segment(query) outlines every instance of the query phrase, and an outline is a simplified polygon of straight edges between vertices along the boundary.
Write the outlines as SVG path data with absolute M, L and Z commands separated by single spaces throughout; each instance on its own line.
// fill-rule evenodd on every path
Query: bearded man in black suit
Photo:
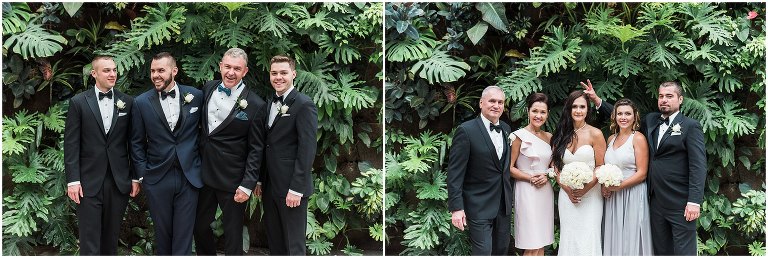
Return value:
M 697 255 L 696 220 L 700 215 L 700 206 L 703 200 L 705 180 L 707 169 L 703 131 L 699 122 L 680 113 L 680 107 L 683 101 L 682 88 L 679 83 L 670 81 L 660 84 L 658 94 L 658 112 L 649 113 L 642 119 L 640 130 L 647 137 L 650 148 L 650 161 L 647 184 L 649 195 L 651 231 L 654 255 Z M 602 101 L 595 93 L 590 81 L 587 84 L 582 83 L 588 96 L 597 107 L 601 115 L 610 115 L 614 106 Z
M 77 212 L 80 243 L 80 255 L 117 255 L 118 236 L 122 219 L 128 203 L 128 196 L 135 197 L 140 191 L 138 180 L 130 168 L 128 155 L 129 145 L 128 138 L 133 98 L 113 88 L 117 79 L 116 65 L 112 58 L 107 56 L 96 56 L 92 62 L 91 76 L 95 78 L 95 87 L 78 94 L 71 98 L 65 125 L 64 146 L 65 171 L 67 179 L 68 195 L 77 205 Z
M 248 73 L 247 54 L 242 49 L 232 48 L 225 53 L 220 63 L 221 80 L 210 81 L 203 86 L 204 97 L 200 151 L 202 160 L 202 178 L 204 186 L 200 191 L 195 228 L 196 255 L 216 255 L 216 245 L 211 224 L 214 220 L 217 206 L 221 208 L 224 234 L 226 255 L 243 255 L 243 230 L 246 202 L 257 183 L 263 161 L 267 105 L 265 101 L 245 85 L 243 78 Z
M 505 96 L 501 88 L 494 86 L 484 88 L 480 101 L 481 116 L 461 124 L 456 130 L 452 143 L 447 171 L 448 205 L 452 215 L 452 225 L 463 231 L 467 226 L 472 247 L 472 255 L 506 255 L 509 248 L 511 219 L 514 192 L 509 171 L 510 161 L 510 148 L 506 137 L 511 131 L 510 126 L 498 120 L 504 112 Z

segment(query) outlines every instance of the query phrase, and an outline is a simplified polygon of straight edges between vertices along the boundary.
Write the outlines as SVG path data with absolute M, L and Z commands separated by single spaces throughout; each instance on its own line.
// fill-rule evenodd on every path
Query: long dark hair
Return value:
M 552 156 L 552 160 L 555 166 L 560 170 L 563 168 L 564 163 L 563 158 L 565 151 L 570 144 L 577 136 L 574 131 L 574 122 L 571 113 L 574 101 L 579 98 L 584 98 L 586 101 L 589 109 L 589 102 L 586 95 L 583 91 L 578 90 L 570 93 L 563 108 L 560 119 L 556 128 L 551 142 L 553 150 Z M 585 117 L 585 122 L 590 121 L 591 116 L 591 112 L 588 110 Z

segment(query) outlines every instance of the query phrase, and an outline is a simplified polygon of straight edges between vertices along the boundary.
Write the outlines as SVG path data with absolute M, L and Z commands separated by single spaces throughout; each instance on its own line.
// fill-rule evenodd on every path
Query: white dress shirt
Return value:
M 175 97 L 168 96 L 166 99 L 163 99 L 160 92 L 157 93 L 160 99 L 160 102 L 166 119 L 172 132 L 174 130 L 179 118 L 180 112 L 180 105 L 179 98 L 182 97 L 180 92 L 175 81 L 174 81 L 171 89 L 167 91 L 169 93 L 176 90 Z
M 497 157 L 498 157 L 500 161 L 502 157 L 504 144 L 503 143 L 503 136 L 501 132 L 493 131 L 490 130 L 490 127 L 491 121 L 487 119 L 481 114 L 481 118 L 483 122 L 483 125 L 486 131 L 488 132 L 493 143 L 496 151 Z M 499 121 L 494 125 L 500 125 Z
M 283 97 L 283 102 L 273 102 L 269 104 L 271 104 L 270 109 L 268 124 L 271 127 L 274 121 L 279 113 L 281 106 L 284 105 L 285 101 L 286 101 L 285 97 Z M 281 96 L 288 96 L 292 91 L 294 88 L 293 84 L 289 89 L 284 92 Z
M 681 111 L 677 111 L 668 117 L 669 119 L 668 124 L 663 124 L 665 123 L 660 124 L 659 127 L 657 141 L 657 148 L 659 147 L 661 140 L 663 136 L 666 132 L 672 125 L 671 124 L 679 113 Z
M 232 110 L 237 104 L 237 100 L 245 88 L 244 86 L 244 82 L 242 81 L 232 88 L 229 96 L 225 93 L 218 90 L 218 85 L 214 89 L 208 104 L 207 125 L 209 130 L 209 134 L 214 130 L 228 117 Z
M 94 87 L 95 93 L 99 106 L 100 114 L 104 124 L 105 134 L 109 133 L 111 128 L 115 102 L 116 97 L 112 89 L 104 93 L 112 92 L 113 98 L 104 98 L 99 101 L 99 93 L 101 92 L 98 87 Z

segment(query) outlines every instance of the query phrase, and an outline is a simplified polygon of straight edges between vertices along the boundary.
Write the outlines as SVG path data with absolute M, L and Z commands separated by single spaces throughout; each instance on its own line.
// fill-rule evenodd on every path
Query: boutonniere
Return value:
M 193 95 L 188 92 L 184 95 L 184 104 L 186 104 L 191 103 L 194 98 L 194 95 Z
M 246 99 L 242 99 L 238 98 L 237 102 L 236 100 L 239 109 L 244 110 L 247 108 L 248 104 L 248 103 Z
M 290 107 L 286 105 L 282 105 L 279 107 L 279 111 L 281 115 L 285 115 L 287 112 L 289 108 Z
M 115 106 L 119 109 L 117 110 L 123 110 L 125 107 L 126 103 L 119 99 L 115 102 Z
M 671 129 L 672 129 L 672 135 L 680 135 L 681 133 L 681 127 L 680 123 L 675 124 Z
M 515 141 L 517 137 L 516 136 L 514 133 L 510 133 L 508 137 L 508 139 L 510 143 Z

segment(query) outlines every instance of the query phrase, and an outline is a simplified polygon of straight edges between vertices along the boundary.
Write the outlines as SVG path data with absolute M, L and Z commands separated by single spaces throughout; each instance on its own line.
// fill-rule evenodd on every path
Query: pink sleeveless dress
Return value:
M 546 184 L 540 188 L 536 188 L 533 184 L 527 181 L 515 180 L 515 186 L 514 235 L 515 247 L 522 249 L 538 249 L 553 243 L 554 239 L 554 198 L 553 189 L 550 184 Z M 523 172 L 531 175 L 540 174 L 546 174 L 551 158 L 552 153 L 550 145 L 523 128 L 512 133 L 522 141 L 519 155 L 514 166 Z

